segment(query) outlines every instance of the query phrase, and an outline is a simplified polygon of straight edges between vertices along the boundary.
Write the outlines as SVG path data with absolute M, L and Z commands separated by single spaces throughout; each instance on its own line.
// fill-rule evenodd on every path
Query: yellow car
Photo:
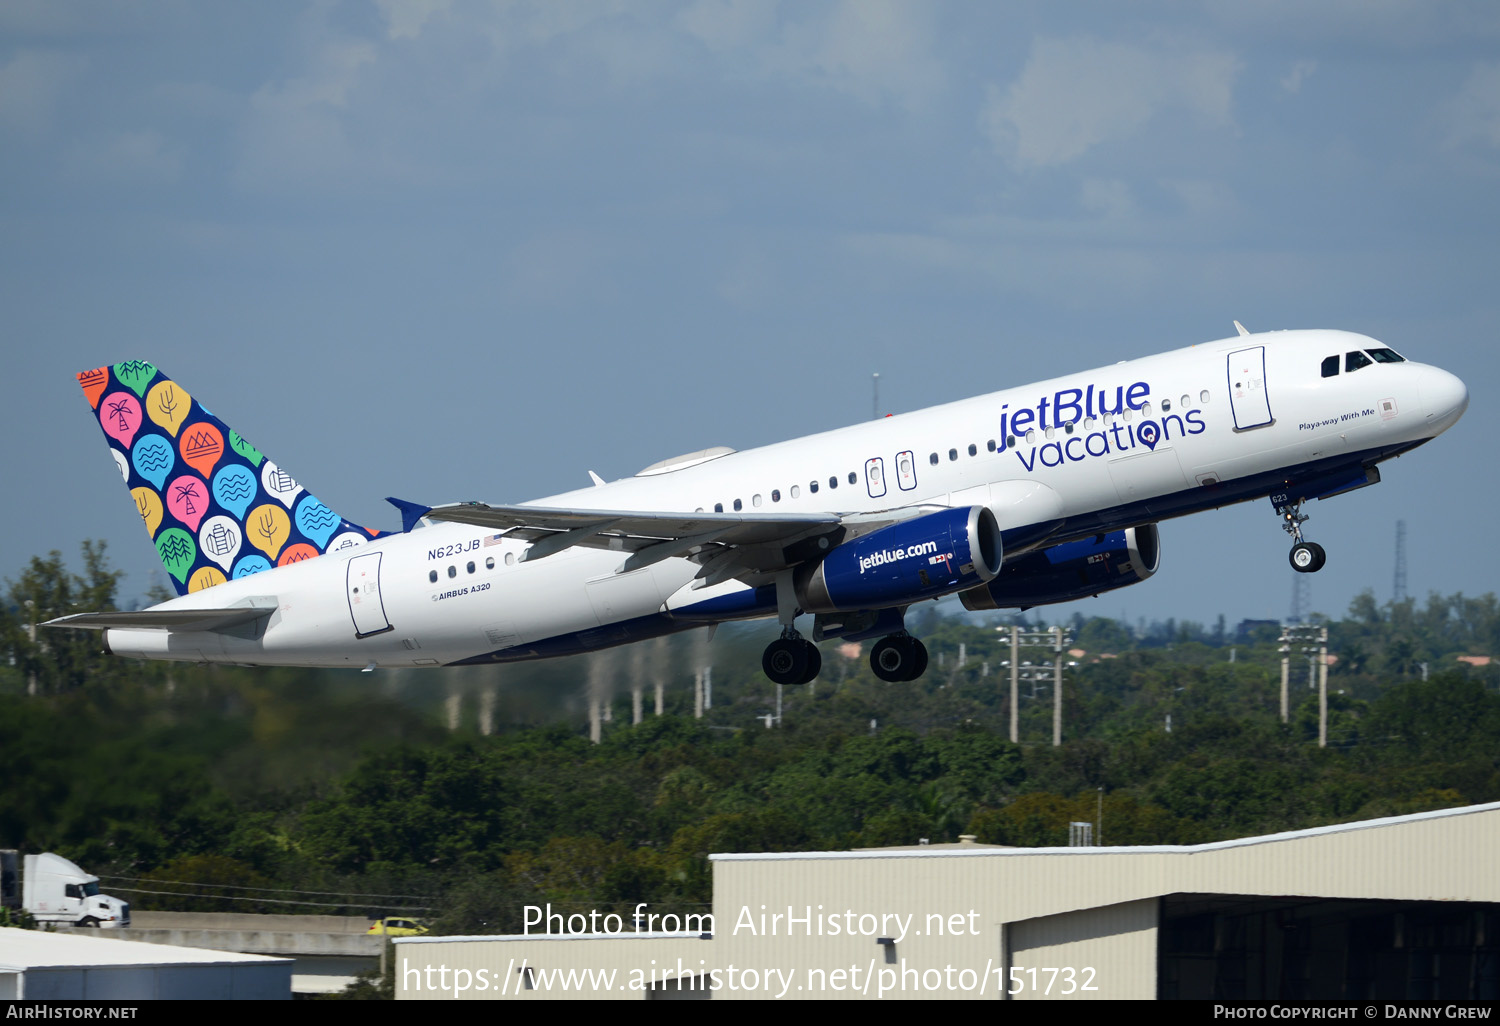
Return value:
M 387 917 L 374 922 L 367 932 L 368 935 L 403 936 L 416 936 L 428 933 L 428 928 L 417 920 L 399 917 Z

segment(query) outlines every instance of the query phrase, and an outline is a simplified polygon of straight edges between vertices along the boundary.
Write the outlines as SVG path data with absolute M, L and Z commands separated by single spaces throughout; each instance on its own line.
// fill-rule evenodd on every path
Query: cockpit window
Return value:
M 1363 353 L 1359 351 L 1352 351 L 1345 354 L 1345 371 L 1350 372 L 1355 371 L 1364 367 L 1371 365 L 1372 361 Z
M 1366 351 L 1377 363 L 1392 363 L 1405 362 L 1404 358 L 1389 348 L 1374 348 Z
M 1340 357 L 1336 354 L 1323 360 L 1321 366 L 1321 375 L 1325 378 L 1335 376 L 1339 373 L 1339 367 Z

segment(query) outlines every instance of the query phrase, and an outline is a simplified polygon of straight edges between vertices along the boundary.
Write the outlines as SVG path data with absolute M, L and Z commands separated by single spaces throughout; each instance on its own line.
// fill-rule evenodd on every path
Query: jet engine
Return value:
M 1043 549 L 1006 563 L 998 575 L 984 586 L 964 591 L 960 597 L 965 608 L 971 611 L 1011 608 L 1025 608 L 1080 599 L 1143 581 L 1153 575 L 1159 566 L 1159 536 L 1156 524 L 1096 535 Z
M 1001 534 L 993 512 L 983 505 L 947 509 L 902 521 L 838 545 L 821 562 L 797 575 L 798 603 L 805 612 L 819 613 L 887 608 L 938 597 L 986 584 L 1001 571 L 1003 549 Z

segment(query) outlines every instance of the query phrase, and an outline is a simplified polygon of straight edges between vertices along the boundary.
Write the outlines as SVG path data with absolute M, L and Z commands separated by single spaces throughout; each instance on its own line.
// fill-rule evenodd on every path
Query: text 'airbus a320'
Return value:
M 1160 520 L 1268 496 L 1293 543 L 1289 561 L 1302 573 L 1321 569 L 1325 551 L 1302 537 L 1303 504 L 1379 482 L 1378 464 L 1421 445 L 1455 424 L 1468 404 L 1466 385 L 1447 371 L 1408 360 L 1370 337 L 1329 329 L 1250 334 L 1239 336 L 745 451 L 713 447 L 657 463 L 625 479 L 518 505 L 461 504 L 432 508 L 398 500 L 403 531 L 370 530 L 343 519 L 149 362 L 131 361 L 84 372 L 78 378 L 178 596 L 144 611 L 77 613 L 49 625 L 102 629 L 107 650 L 123 656 L 246 664 L 375 668 L 499 663 L 590 651 L 725 621 L 777 617 L 781 633 L 765 650 L 762 667 L 775 683 L 806 683 L 822 663 L 814 640 L 879 638 L 870 655 L 873 672 L 886 681 L 913 680 L 925 671 L 926 650 L 903 626 L 911 604 L 957 593 L 969 610 L 1027 607 L 1074 600 L 1143 581 L 1158 569 Z M 795 626 L 803 613 L 813 616 L 810 641 Z

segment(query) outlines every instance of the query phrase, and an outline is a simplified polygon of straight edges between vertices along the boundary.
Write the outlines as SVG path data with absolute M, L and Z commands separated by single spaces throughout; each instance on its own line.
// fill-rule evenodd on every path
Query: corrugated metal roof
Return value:
M 926 846 L 909 849 L 867 849 L 848 851 L 751 853 L 718 853 L 709 855 L 710 860 L 723 862 L 851 859 L 1017 857 L 1041 855 L 1070 855 L 1083 856 L 1109 854 L 1189 853 L 1214 851 L 1287 841 L 1310 837 L 1345 833 L 1500 810 L 1500 802 L 1353 822 L 1188 846 L 1161 845 L 1080 847 L 986 848 L 964 845 L 948 847 Z

